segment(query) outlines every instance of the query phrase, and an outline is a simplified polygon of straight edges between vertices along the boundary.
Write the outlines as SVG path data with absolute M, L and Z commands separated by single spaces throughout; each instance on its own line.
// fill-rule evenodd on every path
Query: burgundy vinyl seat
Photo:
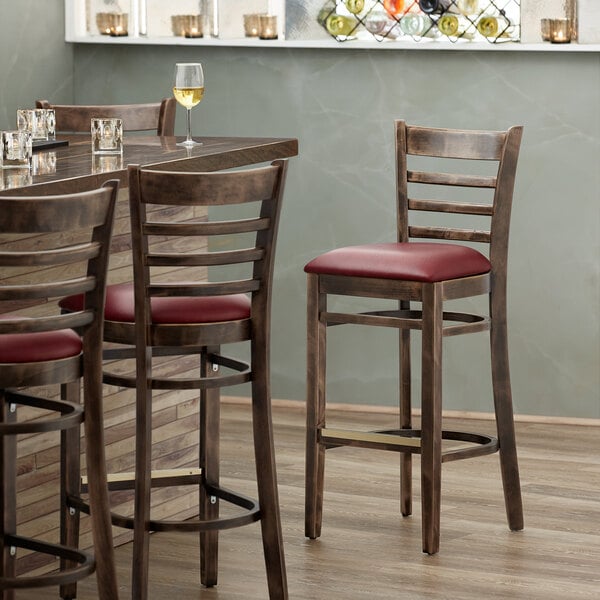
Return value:
M 478 251 L 468 247 L 454 244 L 444 244 L 411 242 L 413 243 L 381 243 L 339 248 L 325 253 L 310 261 L 305 267 L 305 273 L 341 275 L 351 277 L 366 277 L 426 282 L 440 281 L 487 273 L 492 268 L 489 260 Z
M 151 314 L 152 322 L 162 324 L 211 323 L 246 319 L 250 317 L 251 302 L 249 297 L 244 294 L 236 294 L 227 296 L 162 298 L 158 297 L 151 299 Z M 107 287 L 106 296 L 105 317 L 107 321 L 135 323 L 135 310 L 134 287 L 131 283 L 111 285 Z M 63 298 L 59 303 L 62 309 L 69 311 L 81 310 L 84 298 L 80 295 Z
M 0 363 L 27 363 L 52 361 L 79 355 L 82 350 L 82 342 L 80 336 L 71 330 L 59 330 L 61 331 L 15 334 L 6 334 L 0 335 Z M 3 314 L 0 319 L 5 320 L 11 319 Z
M 523 529 L 523 514 L 517 458 L 508 360 L 506 302 L 508 238 L 511 207 L 522 128 L 513 127 L 506 131 L 475 131 L 411 126 L 398 119 L 395 124 L 396 188 L 396 241 L 338 248 L 316 257 L 304 266 L 307 277 L 307 414 L 305 533 L 311 540 L 320 536 L 322 527 L 326 450 L 349 446 L 392 451 L 400 454 L 401 513 L 405 516 L 412 514 L 412 454 L 419 454 L 421 465 L 422 550 L 430 555 L 439 551 L 441 488 L 441 467 L 443 462 L 499 452 L 509 529 Z M 399 333 L 399 411 L 392 428 L 375 431 L 349 430 L 327 425 L 327 395 L 334 395 L 326 377 L 328 327 L 340 325 L 354 325 L 396 328 Z M 491 365 L 497 437 L 442 429 L 442 338 L 484 331 L 490 331 Z M 421 427 L 412 424 L 411 334 L 421 330 Z M 456 301 L 487 294 L 490 314 L 444 309 L 445 301 Z M 374 298 L 376 311 L 336 310 L 339 297 L 361 298 L 361 307 Z M 469 229 L 449 226 L 460 218 L 469 221 Z M 375 360 L 372 349 L 362 362 L 369 365 Z M 420 224 L 413 224 L 412 215 L 421 212 Z M 485 229 L 475 228 L 475 221 L 485 220 Z M 423 226 L 426 213 L 435 223 Z M 390 309 L 379 308 L 389 300 Z

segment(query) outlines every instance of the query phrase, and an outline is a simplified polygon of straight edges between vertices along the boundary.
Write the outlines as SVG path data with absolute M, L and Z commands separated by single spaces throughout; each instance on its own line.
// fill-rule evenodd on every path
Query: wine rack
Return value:
M 520 41 L 520 0 L 326 0 L 318 12 L 317 21 L 334 39 L 341 42 L 354 39 L 383 41 L 450 42 L 479 42 L 486 41 L 493 44 Z

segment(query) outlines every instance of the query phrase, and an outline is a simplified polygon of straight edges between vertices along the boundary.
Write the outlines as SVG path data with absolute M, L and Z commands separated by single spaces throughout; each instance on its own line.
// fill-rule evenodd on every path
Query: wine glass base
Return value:
M 193 140 L 186 140 L 181 142 L 177 142 L 176 144 L 177 146 L 190 147 L 196 146 L 198 145 L 202 145 L 202 142 L 199 142 L 192 139 Z

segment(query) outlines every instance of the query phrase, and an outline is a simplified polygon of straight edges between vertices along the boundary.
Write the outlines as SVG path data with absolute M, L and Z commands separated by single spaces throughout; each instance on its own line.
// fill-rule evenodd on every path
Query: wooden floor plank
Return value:
M 441 549 L 436 557 L 421 553 L 420 509 L 417 495 L 412 518 L 402 518 L 399 513 L 398 455 L 355 448 L 338 448 L 327 453 L 323 535 L 318 541 L 307 540 L 303 535 L 304 417 L 302 409 L 274 408 L 275 436 L 290 597 L 295 600 L 481 600 L 598 600 L 600 596 L 600 427 L 526 423 L 516 425 L 521 464 L 526 528 L 523 532 L 510 532 L 506 525 L 497 454 L 443 465 Z M 199 587 L 197 535 L 159 533 L 151 537 L 151 569 L 150 598 L 157 600 L 170 596 L 182 600 L 264 600 L 268 597 L 258 524 L 221 533 L 219 585 L 209 590 Z M 222 483 L 235 490 L 252 495 L 256 490 L 250 446 L 249 407 L 225 403 L 223 407 Z M 328 425 L 343 427 L 388 427 L 393 419 L 384 415 L 332 412 Z M 130 543 L 117 548 L 122 598 L 129 598 Z M 493 433 L 492 422 L 448 420 L 445 427 Z M 57 597 L 53 589 L 18 592 L 18 600 L 39 600 Z M 95 600 L 94 577 L 81 582 L 79 600 Z M 415 494 L 419 493 L 418 457 L 415 461 Z

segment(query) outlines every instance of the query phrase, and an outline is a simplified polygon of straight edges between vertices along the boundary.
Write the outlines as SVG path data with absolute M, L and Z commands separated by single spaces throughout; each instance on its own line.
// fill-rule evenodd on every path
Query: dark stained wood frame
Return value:
M 269 166 L 232 172 L 195 173 L 172 172 L 129 167 L 129 180 L 136 307 L 135 322 L 105 321 L 104 342 L 122 346 L 104 351 L 104 359 L 136 357 L 136 378 L 111 372 L 105 366 L 104 383 L 136 388 L 136 464 L 133 479 L 108 485 L 113 489 L 135 488 L 134 519 L 112 513 L 112 524 L 134 529 L 132 593 L 135 600 L 146 600 L 148 591 L 150 531 L 200 531 L 200 568 L 202 584 L 209 587 L 217 584 L 218 530 L 250 524 L 260 519 L 270 600 L 285 600 L 288 596 L 279 507 L 272 428 L 269 351 L 271 296 L 275 248 L 288 161 L 278 159 Z M 196 389 L 200 390 L 199 463 L 201 474 L 156 476 L 151 469 L 152 427 L 152 393 L 154 389 Z M 252 392 L 254 444 L 258 491 L 258 502 L 221 487 L 219 483 L 219 416 L 220 388 L 251 381 Z M 152 323 L 149 310 L 151 297 L 204 296 L 224 296 L 230 294 L 248 294 L 251 299 L 251 315 L 247 319 L 213 323 L 167 324 Z M 161 521 L 150 519 L 151 488 L 183 484 L 199 485 L 199 519 Z M 248 264 L 252 274 L 247 279 L 212 282 L 189 278 L 185 282 L 163 283 L 154 281 L 153 266 L 188 267 L 225 266 L 240 263 Z M 169 221 L 156 220 L 156 207 L 189 207 L 207 209 L 211 206 L 239 205 L 253 203 L 260 205 L 260 214 L 256 218 L 230 219 L 215 222 L 180 220 L 171 211 Z M 171 378 L 153 373 L 153 356 L 170 355 L 198 355 L 200 365 L 199 376 L 192 378 Z M 219 252 L 203 249 L 192 252 L 179 249 L 178 238 L 225 236 L 231 237 L 253 235 L 256 240 L 240 250 Z M 250 341 L 250 364 L 222 355 L 221 344 Z M 227 517 L 219 517 L 219 500 L 230 502 L 243 510 Z M 150 236 L 160 236 L 172 241 L 169 252 L 153 250 Z M 86 511 L 85 503 L 79 497 L 71 497 L 69 504 Z
M 451 130 L 410 126 L 399 120 L 396 124 L 397 191 L 397 240 L 402 243 L 417 238 L 488 243 L 491 273 L 432 283 L 308 273 L 307 278 L 307 423 L 305 535 L 313 540 L 321 535 L 325 460 L 325 449 L 347 445 L 401 452 L 401 510 L 404 517 L 412 513 L 412 454 L 421 454 L 421 486 L 423 551 L 431 555 L 439 551 L 440 523 L 441 468 L 443 462 L 499 451 L 508 523 L 510 530 L 523 529 L 523 513 L 515 439 L 507 341 L 506 298 L 506 272 L 510 216 L 522 127 L 513 127 L 505 132 Z M 400 366 L 399 430 L 367 433 L 327 429 L 326 424 L 326 327 L 343 323 L 396 327 L 399 331 Z M 498 439 L 487 436 L 442 430 L 442 337 L 490 330 L 492 378 Z M 495 161 L 499 166 L 495 177 L 409 170 L 408 156 Z M 409 211 L 430 211 L 489 216 L 491 220 L 489 231 L 409 225 Z M 492 204 L 414 199 L 408 193 L 419 185 L 488 189 L 493 192 Z M 420 330 L 422 334 L 422 368 L 421 430 L 413 429 L 411 414 L 410 329 Z M 329 294 L 398 300 L 399 310 L 347 314 L 327 311 Z M 443 311 L 443 301 L 482 295 L 489 295 L 489 316 Z M 470 443 L 464 448 L 442 451 L 442 439 L 451 439 Z M 422 310 L 411 310 L 410 302 L 421 302 Z
M 122 118 L 124 131 L 154 131 L 160 136 L 173 136 L 176 112 L 176 102 L 174 98 L 167 98 L 155 103 L 112 105 L 70 105 L 52 104 L 46 100 L 36 100 L 36 108 L 54 108 L 56 116 L 56 132 L 89 132 L 91 117 Z
M 0 251 L 0 266 L 26 268 L 31 272 L 27 283 L 8 283 L 0 285 L 0 300 L 18 305 L 32 300 L 54 302 L 66 294 L 81 293 L 85 296 L 84 309 L 68 314 L 55 313 L 35 318 L 14 317 L 0 320 L 0 335 L 75 329 L 82 337 L 82 352 L 74 357 L 35 363 L 0 363 L 0 419 L 2 494 L 2 514 L 0 584 L 3 600 L 12 600 L 15 589 L 60 585 L 63 589 L 96 570 L 100 600 L 117 600 L 118 596 L 105 467 L 101 372 L 104 296 L 118 183 L 110 180 L 101 189 L 70 195 L 12 198 L 0 197 L 0 230 L 5 234 L 52 234 L 58 240 L 52 248 Z M 16 435 L 61 430 L 61 512 L 66 512 L 65 499 L 69 489 L 73 488 L 80 461 L 79 431 L 82 420 L 84 424 L 95 558 L 77 550 L 77 546 L 58 545 L 16 535 Z M 61 571 L 37 576 L 16 576 L 13 546 L 61 557 Z M 26 387 L 68 384 L 65 400 L 55 400 L 29 395 Z M 18 422 L 14 408 L 17 404 L 45 409 L 50 415 L 31 421 Z M 63 276 L 50 282 L 36 282 L 34 272 L 63 267 Z M 89 231 L 89 238 L 85 242 L 68 241 L 74 231 Z M 73 263 L 83 263 L 86 275 L 72 275 Z M 79 381 L 83 381 L 83 408 L 79 403 Z

